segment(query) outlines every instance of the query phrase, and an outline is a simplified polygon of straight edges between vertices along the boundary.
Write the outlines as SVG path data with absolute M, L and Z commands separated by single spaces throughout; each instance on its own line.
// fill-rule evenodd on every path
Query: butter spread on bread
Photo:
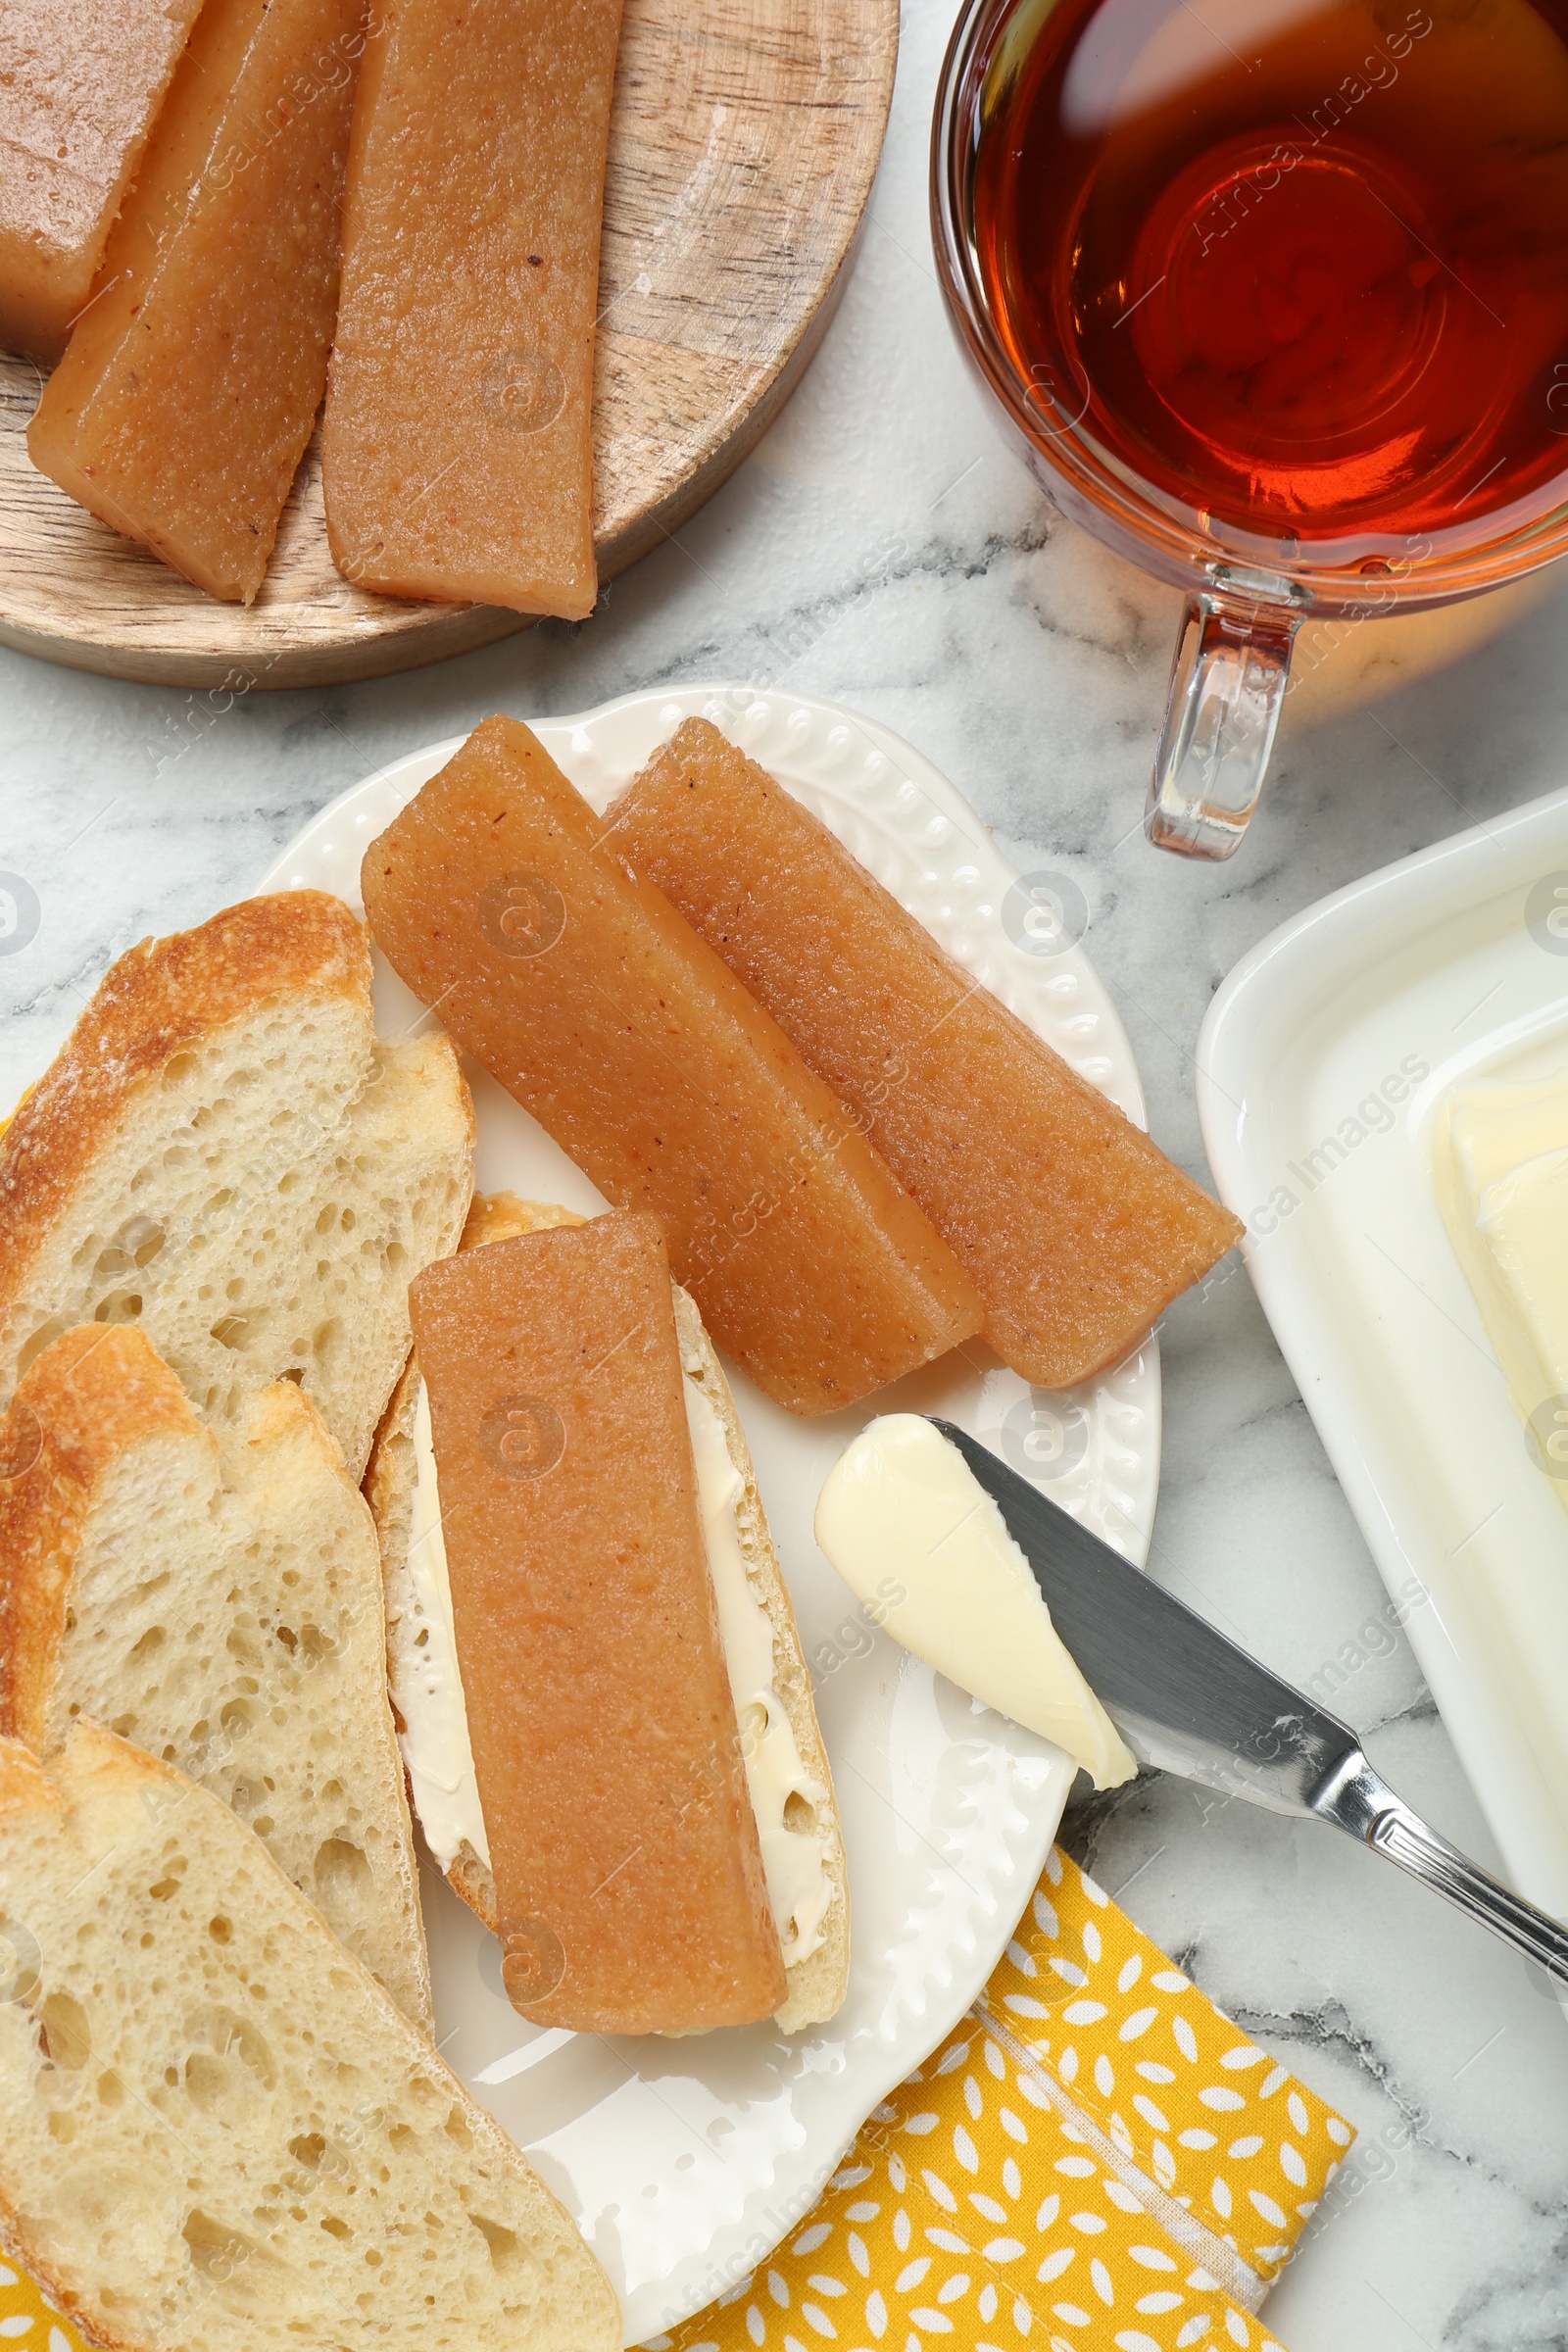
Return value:
M 418 1379 L 413 1428 L 415 1481 L 404 1573 L 388 1604 L 404 1634 L 392 1654 L 393 1692 L 404 1729 L 398 1735 L 415 1805 L 429 1849 L 444 1871 L 450 1870 L 466 1845 L 490 1869 L 490 1849 L 475 1772 L 455 1635 L 450 1582 L 431 1434 L 428 1394 Z
M 683 1345 L 684 1396 L 708 1557 L 732 1697 L 735 1705 L 748 1789 L 757 1823 L 770 1905 L 786 1965 L 808 1958 L 823 1941 L 823 1922 L 834 1892 L 825 1868 L 824 1840 L 814 1828 L 796 1832 L 788 1822 L 791 1797 L 808 1806 L 823 1804 L 825 1791 L 805 1771 L 791 1722 L 774 1687 L 774 1633 L 766 1607 L 753 1594 L 736 1508 L 745 1494 L 742 1473 L 732 1457 L 720 1412 L 692 1376 L 701 1361 L 692 1348 Z
M 791 2031 L 831 2017 L 844 1997 L 848 1980 L 849 1913 L 845 1857 L 829 1771 L 791 1606 L 759 1494 L 746 1440 L 721 1366 L 689 1296 L 671 1288 L 700 1510 L 747 1780 L 788 1987 L 777 2021 Z M 414 1803 L 426 1842 L 457 1889 L 494 1930 L 496 1911 L 482 1803 L 473 1767 L 451 1614 L 436 1466 L 415 1363 L 379 1436 L 366 1487 L 380 1527 L 387 1583 L 389 1666 Z M 465 1250 L 520 1233 L 585 1222 L 568 1209 L 502 1195 L 475 1196 L 463 1240 Z
M 696 2030 L 767 2018 L 786 1994 L 718 1634 L 688 1445 L 665 1244 L 658 1218 L 633 1211 L 498 1241 L 432 1265 L 410 1290 L 418 1365 L 430 1392 L 458 1649 L 488 1836 L 508 1996 L 534 2023 L 617 2034 Z

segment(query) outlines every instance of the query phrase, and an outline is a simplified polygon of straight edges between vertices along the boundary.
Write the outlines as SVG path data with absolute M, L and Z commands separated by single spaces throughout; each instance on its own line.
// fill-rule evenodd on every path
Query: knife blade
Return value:
M 1346 1832 L 1440 1893 L 1546 1970 L 1559 1998 L 1568 2006 L 1568 1932 L 1554 1920 L 1494 1880 L 1430 1828 L 1375 1772 L 1352 1730 L 1264 1666 L 1033 1486 L 973 1437 L 937 1415 L 926 1417 L 956 1447 L 1025 1556 L 1062 1642 L 1140 1762 L 1277 1812 L 1324 1822 Z
M 1058 1635 L 1140 1762 L 1289 1814 L 1310 1815 L 1316 1794 L 1360 1747 L 1354 1732 L 1264 1667 L 965 1432 L 929 1415 L 994 1499 L 1039 1584 Z

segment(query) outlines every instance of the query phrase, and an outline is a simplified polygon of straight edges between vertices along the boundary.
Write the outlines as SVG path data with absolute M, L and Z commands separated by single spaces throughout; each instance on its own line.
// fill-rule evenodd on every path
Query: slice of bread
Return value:
M 248 1820 L 282 1868 L 416 2024 L 430 2031 L 430 1997 L 411 1822 L 386 1689 L 382 1586 L 374 1525 L 314 1405 L 288 1381 L 260 1392 L 222 1452 L 141 1329 L 86 1325 L 59 1338 L 31 1363 L 0 1423 L 0 1731 L 47 1757 L 60 1749 L 77 1716 L 91 1717 L 201 1781 Z
M 409 1346 L 407 1287 L 417 1271 L 455 1247 L 471 1188 L 472 1110 L 451 1043 L 440 1032 L 378 1047 L 372 1030 L 368 934 L 345 904 L 318 891 L 292 891 L 243 902 L 191 931 L 135 947 L 111 968 L 50 1070 L 24 1099 L 0 1142 L 0 1398 L 52 1338 L 81 1323 L 141 1322 L 205 1417 L 221 1432 L 241 1421 L 255 1394 L 282 1375 L 298 1380 L 319 1409 L 357 1483 Z
M 671 1286 L 682 1366 L 718 1411 L 732 1461 L 743 1482 L 737 1516 L 749 1584 L 772 1624 L 774 1688 L 789 1718 L 802 1763 L 821 1797 L 791 1799 L 790 1827 L 821 1839 L 831 1897 L 818 1946 L 800 1962 L 786 1964 L 787 2000 L 775 2016 L 786 2032 L 829 2019 L 841 2004 L 848 1986 L 850 1931 L 847 1866 L 831 1778 L 792 1605 L 766 1521 L 746 1439 L 725 1375 L 693 1300 L 679 1286 Z M 394 1701 L 416 1681 L 419 1623 L 408 1562 L 416 1470 L 413 1431 L 420 1379 L 412 1356 L 377 1436 L 365 1488 L 380 1534 L 387 1596 L 388 1669 Z M 474 1197 L 460 1246 L 465 1250 L 526 1232 L 587 1221 L 570 1210 L 503 1194 Z M 452 1886 L 494 1933 L 497 1925 L 494 1882 L 483 1859 L 466 1839 L 446 1873 Z
M 90 2341 L 131 2352 L 334 2352 L 371 2345 L 427 2352 L 618 2352 L 622 2323 L 611 2283 L 569 2218 L 519 2154 L 225 1806 L 169 1766 L 82 1720 L 48 1767 L 19 1743 L 0 1740 L 0 1914 L 5 1920 L 0 2007 L 0 2242 Z

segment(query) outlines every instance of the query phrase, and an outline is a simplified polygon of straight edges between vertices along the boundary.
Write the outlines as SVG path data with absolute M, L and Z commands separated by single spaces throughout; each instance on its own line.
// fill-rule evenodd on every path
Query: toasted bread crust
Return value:
M 193 930 L 137 944 L 112 965 L 50 1069 L 23 1101 L 0 1140 L 0 1328 L 39 1246 L 121 1118 L 129 1100 L 181 1050 L 273 997 L 304 991 L 369 1004 L 370 962 L 366 927 L 343 902 L 323 892 L 299 889 L 251 899 L 224 909 Z
M 6 1735 L 0 1735 L 0 1821 L 41 1810 L 64 1811 L 60 1793 L 34 1753 Z
M 415 1484 L 413 1431 L 419 1390 L 417 1365 L 412 1348 L 403 1370 L 391 1393 L 371 1444 L 362 1490 L 375 1522 L 383 1568 L 383 1592 L 387 1560 L 405 1556 L 412 1533 L 412 1500 Z M 393 1694 L 391 1702 L 394 1722 L 400 1734 L 407 1729 Z M 389 1690 L 393 1691 L 391 1626 L 388 1630 Z
M 493 1935 L 499 1932 L 495 1880 L 490 1868 L 465 1839 L 458 1856 L 446 1874 L 455 1890 Z
M 176 1378 L 135 1325 L 89 1325 L 63 1335 L 30 1365 L 0 1422 L 0 1467 L 33 1458 L 14 1476 L 0 1476 L 0 1735 L 40 1747 L 51 1684 L 59 1654 L 64 1605 L 77 1544 L 98 1472 L 126 1445 L 161 1432 L 187 1437 L 195 1416 Z

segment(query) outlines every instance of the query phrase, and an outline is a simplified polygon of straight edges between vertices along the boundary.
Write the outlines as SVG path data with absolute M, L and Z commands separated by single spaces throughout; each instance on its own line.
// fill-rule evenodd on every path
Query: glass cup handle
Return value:
M 1257 801 L 1275 736 L 1298 616 L 1291 612 L 1231 604 L 1204 593 L 1187 600 L 1143 826 L 1152 845 L 1193 858 L 1223 859 L 1234 853 Z

